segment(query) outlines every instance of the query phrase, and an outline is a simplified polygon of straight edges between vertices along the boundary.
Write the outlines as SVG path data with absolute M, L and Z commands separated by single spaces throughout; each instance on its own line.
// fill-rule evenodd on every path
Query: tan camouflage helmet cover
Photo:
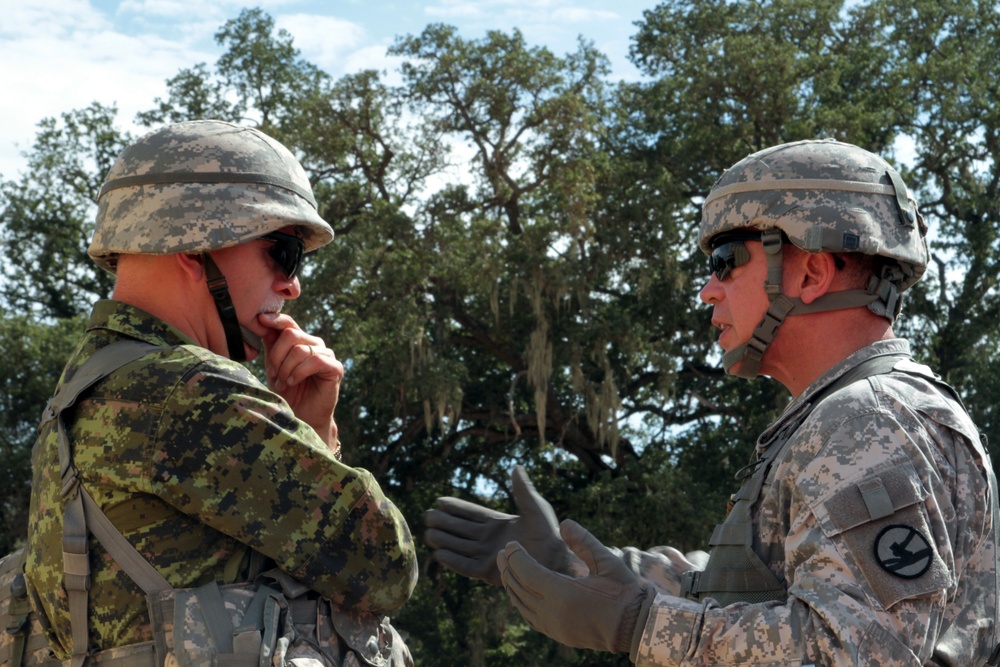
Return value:
M 703 206 L 699 245 L 703 252 L 710 255 L 712 239 L 720 233 L 750 227 L 762 230 L 777 228 L 783 231 L 791 243 L 809 252 L 857 252 L 894 259 L 898 262 L 904 275 L 898 290 L 903 291 L 921 278 L 927 265 L 926 226 L 913 199 L 896 170 L 880 157 L 854 145 L 831 140 L 811 140 L 783 144 L 751 154 L 727 170 L 714 185 Z
M 331 242 L 334 231 L 319 215 L 309 180 L 302 166 L 287 148 L 258 130 L 216 120 L 174 123 L 149 133 L 124 150 L 113 165 L 99 195 L 95 233 L 87 252 L 99 265 L 113 274 L 119 254 L 149 254 L 200 253 L 237 245 L 288 226 L 296 226 L 308 252 Z

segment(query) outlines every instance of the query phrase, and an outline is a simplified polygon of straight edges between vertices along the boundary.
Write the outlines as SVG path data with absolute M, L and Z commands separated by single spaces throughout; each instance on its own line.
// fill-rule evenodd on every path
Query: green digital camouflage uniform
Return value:
M 279 567 L 342 607 L 383 613 L 400 607 L 411 594 L 417 577 L 415 552 L 405 520 L 368 472 L 341 464 L 309 425 L 297 419 L 285 401 L 262 385 L 244 366 L 206 350 L 163 322 L 132 306 L 105 300 L 95 306 L 85 338 L 64 371 L 63 382 L 92 354 L 112 341 L 132 337 L 162 348 L 114 373 L 84 396 L 67 416 L 75 466 L 84 486 L 131 543 L 177 589 L 215 581 L 229 583 L 244 580 L 251 547 L 274 561 Z M 49 438 L 36 443 L 27 578 L 34 607 L 44 613 L 52 649 L 61 660 L 68 657 L 71 635 L 62 563 L 63 518 L 55 428 Z M 90 640 L 96 651 L 152 639 L 144 595 L 91 535 Z
M 639 667 L 686 665 L 875 665 L 886 667 L 926 665 L 971 666 L 988 653 L 996 600 L 995 555 L 988 475 L 992 465 L 963 407 L 931 380 L 930 370 L 906 358 L 891 373 L 856 381 L 825 396 L 798 427 L 795 423 L 821 389 L 866 359 L 889 353 L 909 353 L 907 341 L 895 339 L 876 343 L 857 352 L 813 383 L 757 441 L 761 455 L 789 424 L 794 430 L 767 477 L 753 512 L 754 550 L 787 590 L 787 600 L 760 604 L 737 603 L 721 608 L 712 598 L 699 603 L 679 597 L 680 575 L 661 554 L 625 549 L 624 560 L 662 594 L 657 594 L 633 659 Z M 884 488 L 890 504 L 879 507 L 869 490 Z

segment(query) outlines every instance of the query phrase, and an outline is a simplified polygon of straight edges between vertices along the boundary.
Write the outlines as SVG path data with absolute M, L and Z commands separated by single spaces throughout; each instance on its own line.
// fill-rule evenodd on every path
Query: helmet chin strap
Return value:
M 773 341 L 777 330 L 789 314 L 806 314 L 866 306 L 873 312 L 893 322 L 901 310 L 901 297 L 895 284 L 903 273 L 897 268 L 885 267 L 880 277 L 871 277 L 867 290 L 848 290 L 826 294 L 807 304 L 800 299 L 787 297 L 781 293 L 782 277 L 782 232 L 778 229 L 769 229 L 762 234 L 761 242 L 764 248 L 768 271 L 764 287 L 771 303 L 761 322 L 754 330 L 749 341 L 725 353 L 722 359 L 723 366 L 727 373 L 749 379 L 757 378 L 765 351 Z M 734 366 L 742 361 L 739 370 L 733 370 Z
M 202 253 L 205 268 L 208 288 L 215 302 L 225 335 L 230 359 L 241 363 L 246 360 L 244 345 L 244 328 L 239 322 L 234 305 L 230 296 L 225 278 L 209 253 Z M 259 350 L 250 342 L 251 346 Z M 254 336 L 258 342 L 259 337 Z
M 262 353 L 264 349 L 262 338 L 254 332 L 244 325 L 240 324 L 240 329 L 245 343 L 250 347 L 259 353 Z

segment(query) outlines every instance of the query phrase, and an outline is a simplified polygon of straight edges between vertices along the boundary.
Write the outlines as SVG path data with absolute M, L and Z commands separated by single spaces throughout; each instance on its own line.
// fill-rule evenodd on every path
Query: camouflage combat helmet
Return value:
M 96 263 L 113 273 L 118 254 L 146 254 L 201 253 L 243 243 L 287 226 L 296 226 L 308 252 L 333 240 L 333 229 L 317 214 L 317 206 L 307 176 L 296 158 L 280 143 L 257 130 L 215 120 L 174 123 L 146 135 L 120 153 L 99 193 L 95 233 L 87 252 Z
M 298 246 L 295 257 L 331 242 L 334 231 L 318 214 L 316 201 L 304 169 L 285 146 L 257 130 L 215 120 L 174 123 L 145 135 L 118 155 L 99 194 L 95 233 L 87 252 L 98 265 L 114 274 L 121 254 L 200 254 L 204 262 L 208 287 L 215 301 L 225 331 L 230 358 L 239 361 L 245 360 L 244 342 L 259 351 L 262 345 L 258 337 L 239 323 L 224 277 L 210 255 L 211 251 L 237 245 L 262 237 L 282 237 L 278 230 L 294 226 L 296 237 L 285 236 Z
M 728 352 L 722 360 L 727 370 L 743 360 L 738 376 L 755 377 L 765 350 L 785 316 L 863 306 L 893 322 L 901 309 L 901 293 L 922 277 L 927 265 L 926 227 L 915 202 L 896 170 L 881 158 L 854 145 L 830 140 L 785 143 L 750 155 L 727 170 L 716 183 L 704 202 L 698 246 L 708 255 L 734 233 L 751 229 L 761 232 L 760 239 L 766 251 L 768 277 L 765 286 L 772 305 L 748 343 Z M 872 275 L 867 289 L 829 293 L 809 304 L 781 295 L 781 247 L 788 242 L 808 252 L 860 253 L 884 258 L 878 275 Z

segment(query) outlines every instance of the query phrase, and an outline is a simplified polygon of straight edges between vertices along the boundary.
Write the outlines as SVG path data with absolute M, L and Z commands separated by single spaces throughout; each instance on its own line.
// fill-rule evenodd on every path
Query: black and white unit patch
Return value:
M 927 539 L 917 530 L 911 526 L 903 525 L 888 525 L 876 537 L 874 548 L 876 560 L 882 568 L 891 574 L 906 579 L 918 578 L 926 572 L 932 563 L 934 552 Z

